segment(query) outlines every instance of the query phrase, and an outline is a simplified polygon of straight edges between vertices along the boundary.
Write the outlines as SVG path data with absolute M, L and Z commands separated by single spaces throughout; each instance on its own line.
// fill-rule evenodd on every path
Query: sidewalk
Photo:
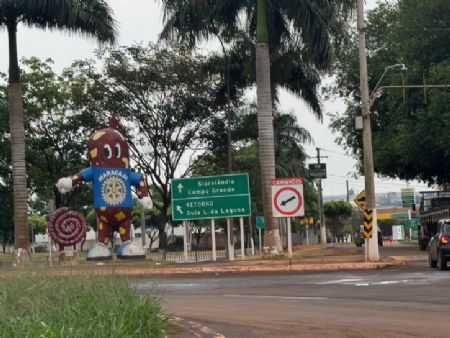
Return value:
M 260 272 L 318 271 L 357 270 L 377 269 L 404 264 L 408 261 L 425 259 L 421 256 L 406 256 L 384 257 L 378 262 L 366 262 L 362 250 L 350 245 L 329 245 L 323 249 L 319 244 L 295 248 L 292 259 L 287 258 L 287 253 L 281 257 L 270 259 L 264 259 L 258 255 L 242 258 L 238 255 L 234 261 L 223 260 L 214 262 L 210 261 L 190 263 L 159 263 L 147 260 L 129 261 L 117 260 L 102 262 L 84 262 L 79 264 L 42 268 L 10 270 L 11 273 L 23 273 L 62 275 L 75 275 L 89 273 L 105 275 L 142 276 L 162 276 L 196 274 L 239 273 Z

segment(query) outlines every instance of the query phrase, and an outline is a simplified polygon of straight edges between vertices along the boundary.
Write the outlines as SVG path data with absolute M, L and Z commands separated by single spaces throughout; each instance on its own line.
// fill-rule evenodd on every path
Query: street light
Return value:
M 373 106 L 374 102 L 377 98 L 377 93 L 380 88 L 383 88 L 380 86 L 384 77 L 388 70 L 399 67 L 402 72 L 402 73 L 408 70 L 404 63 L 399 63 L 397 64 L 396 64 L 385 67 L 384 71 L 381 76 L 369 97 L 369 111 L 372 106 Z

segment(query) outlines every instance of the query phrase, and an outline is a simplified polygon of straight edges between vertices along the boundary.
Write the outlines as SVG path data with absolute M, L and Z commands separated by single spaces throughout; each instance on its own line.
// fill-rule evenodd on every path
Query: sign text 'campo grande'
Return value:
M 208 176 L 177 179 L 173 179 L 171 188 L 172 194 L 172 214 L 173 220 L 183 220 L 204 219 L 247 216 L 251 214 L 250 204 L 249 183 L 248 174 L 228 174 L 230 175 Z

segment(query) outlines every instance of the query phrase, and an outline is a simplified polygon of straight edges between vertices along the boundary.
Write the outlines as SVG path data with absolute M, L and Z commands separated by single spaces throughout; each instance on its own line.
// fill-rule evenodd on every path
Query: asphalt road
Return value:
M 157 280 L 151 279 L 142 279 L 137 281 L 137 289 L 142 292 L 150 291 L 159 295 L 164 309 L 172 314 L 211 328 L 229 338 L 298 337 L 450 337 L 450 271 L 440 271 L 428 268 L 425 260 L 412 262 L 407 265 L 388 269 L 367 271 L 308 273 L 277 273 L 175 277 Z M 397 248 L 384 248 L 382 254 L 387 255 L 386 251 L 393 250 L 396 255 L 424 255 L 415 248 Z

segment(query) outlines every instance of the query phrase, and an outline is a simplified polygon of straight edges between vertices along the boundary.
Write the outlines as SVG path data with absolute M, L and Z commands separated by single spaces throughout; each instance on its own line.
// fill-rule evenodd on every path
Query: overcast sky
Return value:
M 305 105 L 298 99 L 287 93 L 283 92 L 281 96 L 281 110 L 286 111 L 292 111 L 297 117 L 300 125 L 308 129 L 312 135 L 315 143 L 306 147 L 308 155 L 314 157 L 316 153 L 315 147 L 323 148 L 322 155 L 329 157 L 321 161 L 327 162 L 328 178 L 323 181 L 324 195 L 331 195 L 346 194 L 346 179 L 348 179 L 350 188 L 360 192 L 364 187 L 364 177 L 355 180 L 348 175 L 354 171 L 355 160 L 345 155 L 344 151 L 334 143 L 335 136 L 330 133 L 328 126 L 329 120 L 326 116 L 323 124 L 318 123 Z M 50 58 L 55 61 L 55 70 L 59 71 L 71 64 L 73 60 L 87 58 L 94 58 L 94 51 L 97 47 L 95 40 L 87 40 L 65 33 L 43 31 L 19 26 L 18 31 L 18 47 L 19 57 L 27 57 L 36 56 L 43 59 Z M 155 42 L 161 29 L 163 16 L 159 0 L 108 0 L 119 26 L 119 33 L 118 46 L 151 41 Z M 376 179 L 376 192 L 399 191 L 406 186 L 406 182 Z M 7 72 L 8 66 L 7 34 L 3 29 L 0 33 L 0 72 Z M 342 101 L 334 102 L 324 102 L 325 111 L 333 113 L 345 111 Z M 378 0 L 366 0 L 366 9 L 370 9 L 375 7 Z M 418 190 L 423 190 L 425 185 L 415 185 Z M 314 158 L 309 162 L 315 162 Z

